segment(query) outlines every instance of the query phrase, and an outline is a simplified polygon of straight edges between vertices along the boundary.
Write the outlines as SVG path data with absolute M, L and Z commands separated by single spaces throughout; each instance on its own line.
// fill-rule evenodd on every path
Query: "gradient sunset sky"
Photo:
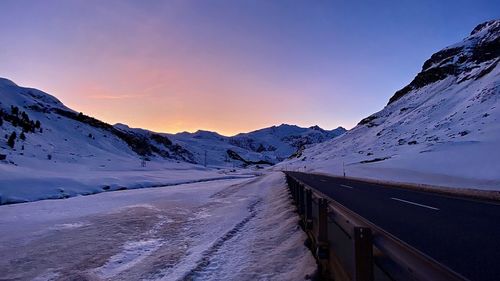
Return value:
M 500 17 L 500 1 L 462 1 L 458 0 L 436 1 L 307 1 L 247 0 L 113 1 L 71 0 L 49 1 L 1 0 L 0 5 L 0 76 L 10 79 L 20 85 L 38 88 L 56 96 L 69 107 L 113 124 L 118 122 L 162 132 L 195 131 L 199 129 L 211 130 L 228 135 L 283 123 L 305 126 L 319 125 L 330 130 L 340 125 L 350 129 L 361 119 L 381 109 L 396 90 L 408 84 L 431 54 L 464 38 L 475 26 L 483 21 Z

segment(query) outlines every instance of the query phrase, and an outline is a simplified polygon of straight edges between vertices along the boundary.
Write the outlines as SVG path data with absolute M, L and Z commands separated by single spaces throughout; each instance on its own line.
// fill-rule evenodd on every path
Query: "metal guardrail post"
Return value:
M 354 281 L 374 281 L 373 266 L 373 255 L 372 232 L 370 228 L 366 227 L 354 227 L 353 245 L 354 249 Z
M 300 185 L 299 190 L 299 204 L 298 206 L 299 214 L 302 218 L 305 214 L 305 187 L 302 185 Z
M 318 236 L 317 255 L 319 259 L 329 259 L 328 238 L 328 220 L 327 222 L 328 216 L 328 201 L 324 198 L 319 198 L 318 203 Z
M 328 203 L 326 199 L 322 198 L 318 198 L 318 234 L 316 246 L 316 256 L 318 259 L 320 270 L 322 277 L 327 278 L 330 274 L 330 269 L 328 264 L 329 258 L 328 230 Z
M 296 205 L 298 210 L 299 204 L 299 197 L 300 187 L 300 183 L 297 183 L 295 186 L 295 207 Z
M 311 230 L 313 226 L 312 207 L 312 190 L 308 188 L 305 193 L 305 229 L 307 230 Z
M 318 227 L 319 225 L 318 241 L 324 242 L 322 241 L 326 242 L 328 238 L 327 227 L 327 208 L 328 204 L 326 199 L 322 198 L 319 198 L 318 201 L 319 218 L 319 222 Z

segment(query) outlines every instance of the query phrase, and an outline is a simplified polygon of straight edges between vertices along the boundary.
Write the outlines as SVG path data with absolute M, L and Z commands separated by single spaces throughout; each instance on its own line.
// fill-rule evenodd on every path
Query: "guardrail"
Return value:
M 319 263 L 322 277 L 326 279 L 353 281 L 405 280 L 467 280 L 467 279 L 428 256 L 395 237 L 332 199 L 285 172 L 287 183 L 295 205 L 300 216 L 302 225 L 309 238 L 313 252 Z

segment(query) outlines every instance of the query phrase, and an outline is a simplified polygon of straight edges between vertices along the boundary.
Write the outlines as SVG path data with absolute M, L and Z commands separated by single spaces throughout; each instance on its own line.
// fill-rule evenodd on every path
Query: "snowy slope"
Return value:
M 500 190 L 500 65 L 500 19 L 478 25 L 470 35 L 460 42 L 438 52 L 425 62 L 421 71 L 410 84 L 394 94 L 384 109 L 364 119 L 354 128 L 338 138 L 315 146 L 305 151 L 302 156 L 291 161 L 281 164 L 283 168 L 298 169 L 342 175 L 344 162 L 347 176 L 447 186 Z
M 5 79 L 0 79 L 0 108 L 3 121 L 0 131 L 3 135 L 9 135 L 15 132 L 18 136 L 12 148 L 8 145 L 7 139 L 1 139 L 0 144 L 0 153 L 7 155 L 7 160 L 11 163 L 23 166 L 30 165 L 34 162 L 44 160 L 44 165 L 60 162 L 69 163 L 77 163 L 89 166 L 104 166 L 109 162 L 116 164 L 127 158 L 137 162 L 142 157 L 189 161 L 189 153 L 175 148 L 167 139 L 157 138 L 143 139 L 130 134 L 125 134 L 105 123 L 74 111 L 66 107 L 55 98 L 39 90 L 20 87 Z M 40 121 L 40 128 L 27 129 L 21 124 Z M 23 142 L 19 137 L 24 129 L 26 138 Z M 45 161 L 52 157 L 51 161 Z

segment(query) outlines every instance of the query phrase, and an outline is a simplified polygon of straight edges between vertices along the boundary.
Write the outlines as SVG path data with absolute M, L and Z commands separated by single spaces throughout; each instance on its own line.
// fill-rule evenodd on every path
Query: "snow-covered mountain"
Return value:
M 279 126 L 274 126 L 247 133 L 243 133 L 230 137 L 225 137 L 212 132 L 200 131 L 192 134 L 188 133 L 182 133 L 170 136 L 173 139 L 194 153 L 196 159 L 198 154 L 199 163 L 204 159 L 204 150 L 211 156 L 207 157 L 215 164 L 222 164 L 229 161 L 237 160 L 239 155 L 245 161 L 275 164 L 293 155 L 308 145 L 322 142 L 336 137 L 347 131 L 342 127 L 329 131 L 316 127 L 304 128 L 293 125 L 283 124 Z
M 112 126 L 101 121 L 69 109 L 53 96 L 38 90 L 20 87 L 7 79 L 0 79 L 0 117 L 1 121 L 0 132 L 6 137 L 0 141 L 0 154 L 4 155 L 8 163 L 19 165 L 29 162 L 44 161 L 44 166 L 49 162 L 81 163 L 89 166 L 104 165 L 132 158 L 135 162 L 140 158 L 159 158 L 167 160 L 180 160 L 194 163 L 192 156 L 188 151 L 174 144 L 167 138 L 158 134 L 151 133 L 148 138 L 119 130 Z
M 231 137 L 225 137 L 213 132 L 199 131 L 195 133 L 161 134 L 142 129 L 132 129 L 122 124 L 111 125 L 68 108 L 53 96 L 35 89 L 21 87 L 6 79 L 0 79 L 0 133 L 4 138 L 0 139 L 0 160 L 4 160 L 3 164 L 26 166 L 40 165 L 46 168 L 53 163 L 79 164 L 89 167 L 102 167 L 120 165 L 132 162 L 136 163 L 142 160 L 156 162 L 182 162 L 196 164 L 205 164 L 205 154 L 207 164 L 223 166 L 245 166 L 249 164 L 274 164 L 287 158 L 306 145 L 320 142 L 336 137 L 345 131 L 342 127 L 329 132 L 318 127 L 305 128 L 289 125 L 268 128 Z
M 205 164 L 205 158 L 208 165 L 225 166 L 256 164 L 275 164 L 292 156 L 304 149 L 308 145 L 315 144 L 332 139 L 340 135 L 346 131 L 343 127 L 339 127 L 333 130 L 324 130 L 317 126 L 308 128 L 304 128 L 293 125 L 283 124 L 279 126 L 274 126 L 247 133 L 242 133 L 235 136 L 227 137 L 214 132 L 200 130 L 194 133 L 185 132 L 176 134 L 161 134 L 192 153 L 195 162 L 201 164 Z M 147 136 L 151 132 L 141 129 L 133 129 L 122 124 L 118 124 L 114 126 L 119 130 Z
M 80 194 L 89 194 L 110 190 L 145 187 L 240 176 L 246 172 L 238 172 L 232 167 L 246 167 L 252 164 L 273 164 L 289 156 L 305 145 L 329 139 L 343 132 L 343 129 L 325 131 L 318 128 L 300 128 L 295 126 L 283 125 L 233 137 L 225 137 L 212 132 L 199 131 L 195 133 L 163 134 L 141 129 L 132 129 L 122 124 L 111 125 L 68 108 L 53 96 L 35 89 L 21 87 L 6 79 L 0 78 L 0 154 L 0 204 L 19 202 L 50 198 L 64 198 Z M 205 154 L 208 167 L 202 167 L 205 163 Z
M 290 161 L 282 163 L 283 167 L 336 174 L 342 174 L 344 162 L 347 176 L 450 186 L 492 189 L 500 189 L 500 38 L 500 20 L 492 20 L 479 25 L 463 41 L 445 48 L 430 57 L 410 84 L 398 91 L 391 97 L 387 106 L 380 111 L 360 121 L 358 125 L 338 138 L 322 143 L 304 151 L 301 156 Z

